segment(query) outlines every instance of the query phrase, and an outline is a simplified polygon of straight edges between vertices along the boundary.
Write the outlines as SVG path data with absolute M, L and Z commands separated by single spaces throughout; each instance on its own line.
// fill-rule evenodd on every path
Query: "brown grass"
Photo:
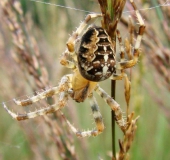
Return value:
M 59 63 L 59 58 L 65 46 L 65 42 L 68 37 L 66 30 L 70 32 L 75 29 L 74 27 L 70 29 L 67 25 L 67 20 L 69 23 L 73 22 L 73 18 L 65 20 L 65 17 L 71 13 L 73 17 L 78 17 L 74 22 L 78 27 L 79 22 L 82 18 L 73 13 L 60 10 L 60 16 L 62 15 L 63 19 L 58 18 L 56 22 L 53 17 L 58 16 L 54 8 L 49 8 L 51 19 L 49 26 L 46 30 L 49 34 L 45 37 L 46 31 L 43 35 L 40 30 L 34 23 L 29 12 L 25 16 L 18 0 L 0 0 L 0 10 L 1 14 L 0 19 L 0 63 L 1 69 L 0 73 L 2 81 L 0 85 L 1 89 L 0 96 L 3 97 L 1 101 L 6 101 L 16 97 L 28 94 L 52 85 L 56 85 L 62 76 L 69 71 L 63 70 Z M 141 13 L 144 18 L 147 28 L 141 48 L 141 59 L 137 67 L 133 68 L 132 76 L 128 70 L 128 75 L 131 75 L 132 85 L 131 103 L 130 104 L 132 114 L 130 114 L 128 120 L 130 125 L 123 134 L 119 132 L 115 143 L 119 145 L 117 148 L 119 160 L 132 157 L 134 152 L 129 155 L 129 149 L 140 151 L 144 155 L 142 150 L 147 150 L 146 154 L 149 158 L 146 142 L 139 146 L 141 147 L 146 145 L 146 148 L 140 149 L 136 141 L 132 144 L 135 135 L 138 141 L 144 136 L 140 129 L 148 126 L 151 121 L 151 127 L 155 125 L 155 113 L 149 113 L 148 118 L 146 111 L 142 119 L 136 135 L 135 132 L 137 127 L 136 123 L 139 117 L 132 119 L 135 110 L 136 115 L 140 114 L 142 109 L 152 106 L 160 108 L 159 115 L 166 117 L 168 124 L 170 121 L 169 101 L 170 81 L 170 36 L 169 32 L 170 28 L 170 7 L 162 7 L 152 12 L 142 11 Z M 4 133 L 2 139 L 9 140 L 10 145 L 15 144 L 9 138 L 13 139 L 12 135 L 16 134 L 18 139 L 20 134 L 16 131 L 18 127 L 24 134 L 24 140 L 29 142 L 28 156 L 21 159 L 34 159 L 38 160 L 45 159 L 88 159 L 88 158 L 106 155 L 106 153 L 111 147 L 110 136 L 106 136 L 110 130 L 107 122 L 108 114 L 108 108 L 105 107 L 102 111 L 104 119 L 106 122 L 106 129 L 103 134 L 97 138 L 81 140 L 74 139 L 74 137 L 61 117 L 59 113 L 34 119 L 29 122 L 21 122 L 17 124 L 10 119 L 6 112 L 2 110 L 1 113 L 5 120 L 2 124 L 7 127 L 6 130 L 0 130 Z M 76 110 L 74 102 L 70 101 L 67 109 L 63 110 L 68 118 L 81 128 L 84 122 L 89 121 L 90 116 L 85 105 L 90 105 L 87 103 Z M 123 37 L 128 35 L 128 20 L 127 16 L 123 14 L 121 21 L 118 25 L 119 28 L 125 30 Z M 117 87 L 117 102 L 124 101 L 123 92 L 123 87 Z M 139 9 L 147 5 L 153 6 L 153 4 L 147 4 L 139 0 L 136 3 Z M 149 95 L 155 103 L 151 105 L 146 102 Z M 133 10 L 130 4 L 127 0 L 126 7 L 127 10 Z M 162 155 L 168 155 L 166 151 L 168 147 L 160 146 L 165 151 Z M 40 17 L 41 24 L 46 24 L 46 20 L 43 16 L 42 20 Z M 152 137 L 154 137 L 154 132 L 153 128 L 149 128 Z M 105 141 L 104 145 L 97 145 L 100 140 Z M 9 147 L 6 152 L 15 154 Z M 108 22 L 104 19 L 102 23 L 104 27 Z M 150 140 L 149 131 L 145 139 Z M 133 21 L 135 18 L 133 11 L 131 14 Z M 147 124 L 141 124 L 147 118 Z M 151 153 L 156 155 L 156 152 L 150 149 Z M 0 159 L 6 156 L 0 153 Z M 96 4 L 94 11 L 99 11 L 95 8 L 99 8 Z M 140 92 L 142 87 L 146 92 Z M 112 29 L 116 26 L 113 22 Z M 101 101 L 99 104 L 105 106 Z M 156 2 L 164 3 L 161 0 Z M 56 23 L 58 28 L 55 31 Z M 55 24 L 53 29 L 51 24 Z M 135 159 L 140 159 L 140 155 Z M 105 84 L 103 86 L 108 90 Z M 85 123 L 86 127 L 90 125 Z M 137 148 L 133 149 L 133 145 Z M 86 109 L 82 110 L 83 106 Z M 136 34 L 136 27 L 134 31 Z M 49 44 L 51 40 L 52 45 Z M 127 110 L 122 107 L 124 111 Z M 168 133 L 169 129 L 165 131 Z M 42 8 L 38 8 L 40 11 Z M 77 110 L 81 110 L 79 113 Z M 142 95 L 143 93 L 147 95 Z

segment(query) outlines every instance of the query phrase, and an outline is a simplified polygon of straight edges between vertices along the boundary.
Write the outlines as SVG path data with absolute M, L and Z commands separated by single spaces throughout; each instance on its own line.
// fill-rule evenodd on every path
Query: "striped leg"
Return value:
M 38 116 L 40 116 L 55 112 L 60 109 L 64 107 L 66 102 L 68 98 L 67 94 L 65 92 L 61 92 L 59 101 L 58 103 L 53 105 L 49 105 L 48 107 L 40 109 L 41 110 L 36 110 L 36 111 L 24 114 L 15 113 L 8 109 L 6 105 L 5 104 L 4 102 L 3 105 L 3 106 L 6 110 L 11 116 L 13 118 L 19 121 L 22 120 L 24 120 L 34 118 Z
M 81 22 L 80 25 L 74 33 L 73 31 L 73 33 L 69 39 L 68 38 L 67 45 L 67 49 L 63 53 L 61 58 L 60 63 L 66 67 L 69 68 L 75 69 L 76 67 L 76 66 L 73 62 L 68 60 L 69 55 L 70 57 L 76 61 L 77 61 L 77 56 L 75 52 L 76 48 L 79 46 L 80 40 L 79 41 L 78 37 L 81 37 L 88 25 L 91 23 L 97 18 L 103 16 L 100 14 L 88 14 L 84 20 L 84 21 Z
M 100 112 L 100 110 L 95 98 L 92 93 L 91 93 L 88 98 L 89 100 L 93 115 L 93 117 L 95 121 L 97 129 L 97 134 L 98 134 L 102 132 L 103 132 L 104 128 L 104 126 L 102 116 Z
M 130 36 L 131 36 L 129 41 L 127 40 L 125 41 L 126 45 L 126 52 L 130 60 L 125 60 L 125 51 L 124 46 L 122 42 L 122 38 L 121 38 L 119 30 L 117 30 L 117 37 L 119 42 L 120 50 L 120 58 L 121 58 L 120 62 L 117 62 L 116 65 L 116 69 L 120 70 L 121 72 L 121 74 L 117 75 L 113 75 L 111 78 L 111 79 L 116 80 L 123 79 L 124 77 L 125 81 L 125 97 L 127 105 L 127 116 L 129 112 L 129 110 L 130 94 L 131 84 L 125 72 L 124 73 L 124 69 L 133 67 L 138 61 L 139 55 L 139 49 L 141 42 L 142 38 L 145 28 L 144 22 L 142 18 L 142 17 L 137 9 L 137 8 L 133 0 L 130 0 L 131 3 L 134 9 L 138 20 L 140 25 L 138 32 L 138 34 L 136 42 L 133 53 L 133 57 L 131 54 L 131 50 L 132 48 L 131 44 L 133 43 L 133 27 L 131 18 L 129 19 L 130 23 Z
M 55 95 L 59 93 L 59 89 L 58 87 L 54 87 L 49 89 L 48 89 L 29 98 L 24 100 L 19 100 L 13 99 L 13 100 L 17 105 L 25 107 L 24 106 L 32 105 L 30 104 L 32 104 L 43 99 L 49 97 L 53 97 L 51 96 Z
M 126 122 L 124 118 L 123 119 L 123 114 L 121 110 L 120 105 L 112 98 L 98 85 L 97 86 L 95 89 L 95 90 L 104 100 L 111 108 L 115 113 L 115 118 L 117 123 L 120 127 L 122 130 L 123 131 L 125 130 L 126 126 Z
M 69 75 L 67 75 L 63 77 L 62 78 L 59 84 L 59 86 L 51 88 L 40 93 L 39 93 L 36 95 L 24 100 L 19 100 L 13 99 L 16 104 L 16 105 L 23 106 L 27 106 L 32 104 L 45 98 L 52 97 L 54 95 L 56 95 L 61 92 L 64 91 L 68 90 L 70 86 L 69 87 L 70 80 L 72 76 L 71 74 Z
M 143 19 L 139 12 L 139 10 L 137 10 L 137 8 L 133 0 L 130 0 L 131 3 L 135 11 L 136 17 L 137 15 L 137 19 L 139 22 L 140 27 L 139 25 L 139 27 L 138 34 L 134 49 L 133 54 L 133 58 L 132 60 L 120 62 L 116 64 L 116 68 L 120 70 L 133 67 L 138 61 L 139 55 L 139 49 L 142 39 L 143 33 L 144 35 L 145 27 L 144 21 Z
M 113 74 L 110 78 L 110 79 L 115 80 L 120 80 L 124 79 L 124 90 L 125 98 L 127 106 L 127 116 L 129 112 L 130 95 L 131 83 L 132 82 L 130 82 L 128 77 L 126 73 L 125 73 L 123 69 L 120 74 Z
M 49 105 L 48 107 L 40 109 L 41 110 L 36 110 L 36 111 L 24 114 L 17 114 L 11 111 L 8 108 L 3 102 L 3 106 L 6 110 L 12 117 L 13 118 L 20 121 L 20 120 L 24 120 L 37 117 L 38 116 L 42 115 L 46 115 L 46 114 L 54 112 L 63 107 L 64 107 L 68 97 L 67 93 L 70 88 L 70 82 L 72 75 L 65 75 L 61 80 L 58 87 L 55 87 L 41 93 L 28 99 L 19 101 L 20 100 L 14 100 L 14 102 L 18 105 L 22 106 L 26 106 L 30 105 L 47 97 L 52 96 L 59 93 L 59 99 L 58 103 L 53 105 Z
M 65 117 L 62 112 L 62 115 L 63 117 L 69 126 L 70 128 L 77 137 L 81 137 L 81 138 L 85 137 L 96 136 L 101 133 L 104 129 L 104 126 L 102 116 L 99 110 L 98 104 L 97 103 L 93 95 L 91 93 L 88 98 L 90 102 L 91 110 L 92 108 L 93 117 L 95 121 L 97 129 L 84 131 L 80 131 L 73 126 Z

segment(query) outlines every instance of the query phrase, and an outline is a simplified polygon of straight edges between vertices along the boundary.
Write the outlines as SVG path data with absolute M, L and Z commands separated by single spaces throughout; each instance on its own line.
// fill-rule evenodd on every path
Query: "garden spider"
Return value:
M 58 86 L 48 89 L 34 96 L 24 100 L 14 100 L 15 103 L 20 106 L 27 106 L 32 104 L 45 98 L 50 97 L 54 95 L 58 95 L 59 99 L 57 103 L 41 109 L 29 113 L 23 114 L 17 114 L 8 109 L 4 102 L 3 106 L 12 117 L 17 120 L 24 120 L 36 117 L 40 115 L 45 115 L 56 111 L 62 108 L 67 105 L 67 101 L 69 96 L 77 102 L 83 102 L 87 97 L 89 100 L 93 115 L 94 120 L 96 124 L 97 129 L 86 131 L 78 131 L 66 118 L 66 121 L 70 128 L 78 137 L 95 136 L 99 134 L 104 130 L 104 126 L 102 116 L 95 98 L 93 95 L 93 91 L 100 95 L 115 113 L 115 119 L 117 123 L 123 131 L 128 126 L 125 119 L 123 117 L 121 109 L 118 103 L 107 94 L 98 84 L 98 82 L 110 78 L 114 80 L 125 79 L 125 88 L 128 88 L 129 82 L 127 75 L 123 72 L 124 69 L 133 67 L 137 63 L 139 55 L 139 49 L 145 27 L 144 22 L 133 1 L 134 0 L 130 0 L 135 12 L 140 25 L 136 42 L 133 52 L 133 59 L 126 61 L 121 57 L 121 62 L 116 62 L 115 56 L 114 45 L 111 39 L 106 31 L 101 27 L 93 25 L 88 26 L 95 19 L 102 16 L 101 14 L 89 14 L 76 30 L 71 36 L 68 40 L 67 47 L 65 51 L 62 55 L 60 63 L 66 67 L 73 69 L 73 74 L 69 74 L 62 77 L 60 82 Z M 124 52 L 124 48 L 122 44 L 120 34 L 117 30 L 117 39 L 118 37 L 121 52 Z M 119 75 L 114 74 L 116 69 L 123 71 Z

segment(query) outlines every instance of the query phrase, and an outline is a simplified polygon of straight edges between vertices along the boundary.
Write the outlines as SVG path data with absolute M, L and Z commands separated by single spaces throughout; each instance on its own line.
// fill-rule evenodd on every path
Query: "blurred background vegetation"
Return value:
M 138 127 L 134 142 L 130 151 L 130 160 L 141 160 L 145 159 L 150 160 L 166 160 L 170 159 L 170 154 L 169 150 L 170 146 L 170 88 L 170 7 L 159 7 L 151 10 L 142 10 L 141 13 L 145 20 L 146 26 L 146 30 L 141 47 L 141 54 L 139 62 L 135 67 L 131 69 L 132 74 L 131 77 L 132 86 L 131 93 L 131 101 L 130 106 L 132 111 L 135 111 L 135 115 L 141 115 L 138 123 Z M 53 121 L 49 122 L 47 118 L 40 117 L 22 122 L 18 122 L 12 119 L 2 107 L 0 109 L 0 159 L 5 160 L 17 160 L 22 159 L 27 160 L 31 159 L 40 160 L 66 159 L 59 153 L 72 154 L 74 158 L 67 159 L 81 159 L 82 160 L 103 158 L 104 159 L 110 159 L 111 149 L 111 138 L 110 109 L 103 101 L 100 97 L 96 96 L 103 116 L 106 128 L 102 134 L 97 137 L 79 139 L 67 130 L 65 123 L 60 120 L 55 116 L 50 115 Z M 19 24 L 27 30 L 24 34 L 26 41 L 31 41 L 35 45 L 33 47 L 40 56 L 35 55 L 40 62 L 40 66 L 47 70 L 48 75 L 44 73 L 48 82 L 43 84 L 50 86 L 57 85 L 61 77 L 65 74 L 71 71 L 59 64 L 59 59 L 61 54 L 65 49 L 66 42 L 69 36 L 84 18 L 87 13 L 34 2 L 21 0 L 21 4 L 23 11 L 23 16 L 21 19 L 15 11 L 14 13 Z M 19 60 L 15 55 L 16 50 L 12 42 L 15 35 L 9 31 L 5 19 L 1 5 L 0 12 L 0 75 L 1 79 L 0 88 L 0 102 L 6 101 L 8 106 L 13 107 L 12 98 L 26 95 L 30 95 L 41 87 L 46 87 L 38 83 L 34 83 L 35 77 L 29 75 L 26 71 L 27 66 L 23 65 L 20 58 Z M 67 118 L 77 127 L 81 129 L 86 129 L 93 128 L 94 126 L 90 108 L 88 101 L 82 104 L 77 104 L 73 101 L 69 101 L 69 105 L 63 111 Z M 48 2 L 94 12 L 100 12 L 98 2 L 93 0 L 86 1 L 72 0 L 45 0 Z M 128 37 L 127 19 L 130 14 L 135 22 L 135 28 L 138 27 L 134 12 L 125 12 L 121 21 L 118 26 L 120 30 L 123 39 Z M 124 110 L 126 105 L 124 98 L 124 86 L 122 81 L 118 81 L 116 87 L 116 100 Z M 165 3 L 163 0 L 155 0 L 147 1 L 137 0 L 136 3 L 139 9 L 147 8 Z M 65 147 L 58 149 L 59 144 L 58 137 L 54 135 L 56 127 L 60 132 L 61 141 L 64 139 L 67 147 L 70 143 L 69 152 Z M 99 84 L 110 94 L 110 79 Z M 128 1 L 124 11 L 133 10 Z M 122 136 L 117 128 L 116 138 L 118 141 Z M 100 20 L 95 23 L 101 24 Z

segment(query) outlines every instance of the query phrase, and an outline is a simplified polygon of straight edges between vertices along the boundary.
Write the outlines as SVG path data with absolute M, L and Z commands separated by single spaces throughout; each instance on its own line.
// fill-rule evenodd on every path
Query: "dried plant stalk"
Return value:
M 23 12 L 21 8 L 20 2 L 17 0 L 2 0 L 0 3 L 3 13 L 4 17 L 4 21 L 7 25 L 10 31 L 12 38 L 14 46 L 14 56 L 13 54 L 14 59 L 20 68 L 23 69 L 23 72 L 28 72 L 30 76 L 34 77 L 34 83 L 36 84 L 36 88 L 42 89 L 49 85 L 48 73 L 44 65 L 40 55 L 38 47 L 35 40 L 30 34 L 27 29 L 25 25 L 25 21 L 23 16 Z M 56 123 L 59 123 L 63 128 L 67 128 L 64 121 L 60 114 L 56 113 L 57 118 L 57 122 L 48 117 L 44 117 L 44 120 L 48 126 L 48 130 L 50 130 L 52 137 L 53 140 L 56 145 L 58 152 L 58 153 L 63 160 L 67 160 L 69 156 L 69 159 L 78 159 L 75 157 L 77 157 L 75 152 L 73 148 L 73 140 L 70 136 L 70 131 L 67 129 L 65 132 L 57 126 L 60 126 Z M 64 136 L 68 137 L 66 141 L 63 141 L 62 138 Z M 49 152 L 44 150 L 43 153 L 47 152 Z M 33 90 L 36 89 L 32 87 Z M 52 152 L 51 155 L 53 155 Z M 31 142 L 30 145 L 32 144 Z
M 138 67 L 135 67 L 135 70 L 139 68 L 140 70 L 133 74 L 132 81 L 139 84 L 133 90 L 137 90 L 132 98 L 136 101 L 131 105 L 136 107 L 135 109 L 140 109 L 135 106 L 137 102 L 141 104 L 141 98 L 146 95 L 141 96 L 141 91 L 139 85 L 145 88 L 146 91 L 155 102 L 155 103 L 151 105 L 155 106 L 158 105 L 167 119 L 168 124 L 170 121 L 169 104 L 167 104 L 168 99 L 161 95 L 162 92 L 169 93 L 170 87 L 169 78 L 170 80 L 170 49 L 169 51 L 170 37 L 169 27 L 170 21 L 170 7 L 161 7 L 157 9 L 153 9 L 149 11 L 141 11 L 144 16 L 145 22 L 147 26 L 146 33 L 144 37 L 143 46 L 141 50 L 143 60 L 139 62 Z M 14 1 L 9 1 L 10 5 L 6 8 L 10 13 L 12 8 L 19 11 L 13 13 L 15 21 L 17 22 L 20 28 L 14 31 L 19 31 L 18 33 L 13 33 L 13 31 L 9 32 L 15 37 L 16 45 L 12 51 L 13 53 L 15 49 L 15 54 L 13 56 L 19 67 L 24 72 L 30 72 L 32 76 L 25 76 L 25 81 L 29 82 L 29 78 L 32 77 L 36 83 L 36 87 L 32 83 L 30 84 L 34 91 L 38 87 L 49 85 L 48 74 L 47 72 L 42 70 L 43 66 L 46 69 L 43 64 L 39 63 L 44 60 L 38 59 L 39 51 L 36 51 L 38 48 L 35 41 L 31 38 L 30 34 L 26 35 L 23 27 L 17 19 L 16 13 L 22 13 L 21 8 L 15 9 L 17 5 L 12 7 Z M 25 126 L 23 130 L 27 133 L 32 149 L 35 154 L 35 159 L 48 157 L 54 150 L 47 149 L 42 147 L 38 148 L 34 146 L 39 144 L 36 143 L 37 139 L 34 135 L 34 131 L 29 128 L 28 123 L 26 128 Z M 59 127 L 65 124 L 63 120 L 60 125 L 47 117 L 44 119 L 49 126 L 43 129 L 42 132 L 49 130 L 53 141 L 58 146 L 64 146 L 60 140 L 60 136 L 62 136 L 62 129 Z M 119 142 L 120 149 L 118 155 L 117 159 L 121 159 L 125 158 L 128 159 L 128 153 L 125 151 L 129 143 L 130 147 L 133 138 L 129 138 L 130 141 L 128 141 L 128 133 L 133 137 L 130 130 L 135 131 L 136 127 L 129 127 L 127 133 Z M 100 1 L 103 8 L 103 12 L 107 12 L 104 21 L 102 19 L 103 27 L 107 26 L 107 22 L 114 17 L 112 14 L 114 11 L 112 7 L 109 7 L 111 1 L 108 0 L 108 6 L 106 2 Z M 15 86 L 15 92 L 22 96 L 24 87 L 22 85 L 17 88 L 15 80 L 16 75 L 14 75 L 12 79 L 11 85 L 13 90 L 9 90 L 10 95 L 8 94 L 6 99 L 11 99 L 11 95 L 13 95 L 13 91 Z M 146 79 L 142 77 L 144 71 L 149 72 L 153 75 L 156 87 L 148 82 L 147 76 Z M 146 2 L 137 0 L 135 2 L 139 8 L 146 8 L 143 6 L 150 4 L 150 6 L 156 6 L 150 3 L 154 1 L 148 1 Z M 130 53 L 130 48 L 127 47 L 136 40 L 132 37 L 136 35 L 135 34 L 126 41 L 125 39 L 126 53 Z M 0 55 L 2 57 L 1 61 L 1 67 L 5 68 L 5 66 L 12 66 L 13 64 L 6 63 L 7 61 L 2 55 L 2 51 Z M 61 154 L 65 156 L 65 154 L 68 147 L 70 152 L 73 146 L 67 144 L 67 148 L 63 147 L 61 147 Z M 121 16 L 121 21 L 120 23 L 125 25 L 125 31 L 128 27 L 128 20 Z M 6 21 L 0 20 L 2 25 L 0 26 L 5 25 L 5 21 L 11 26 L 11 18 L 8 20 L 8 16 L 6 14 L 3 18 L 7 17 Z M 153 23 L 151 20 L 153 19 L 151 15 L 147 15 L 149 13 L 154 12 L 156 16 L 156 21 Z M 127 0 L 126 6 L 129 11 L 134 10 L 130 4 Z M 129 27 L 131 29 L 131 33 L 136 33 L 136 31 L 132 21 L 131 25 L 134 27 Z M 165 3 L 166 1 L 160 0 L 155 1 L 159 4 Z M 139 80 L 136 82 L 135 76 L 139 74 L 140 76 Z M 140 102 L 137 101 L 135 94 L 137 95 L 139 94 Z M 154 27 L 160 26 L 161 24 L 162 28 L 158 30 Z M 10 75 L 10 68 L 5 71 Z M 8 82 L 9 78 L 6 80 L 3 76 L 3 81 Z M 118 1 L 112 1 L 114 3 L 121 3 Z M 2 48 L 2 43 L 0 43 L 0 51 Z M 131 12 L 133 18 L 130 20 L 134 19 L 133 12 Z M 31 52 L 30 50 L 30 43 L 32 46 Z M 140 153 L 144 155 L 144 150 Z M 3 87 L 2 85 L 0 89 L 4 90 Z M 20 21 L 24 23 L 24 19 Z M 114 30 L 114 22 L 112 26 Z M 131 54 L 127 56 L 131 58 Z M 20 39 L 18 44 L 17 39 Z M 21 54 L 16 54 L 17 51 Z M 4 0 L 0 3 L 6 2 Z M 113 39 L 115 39 L 114 34 L 113 35 Z M 135 119 L 131 121 L 133 121 L 136 123 Z M 40 120 L 39 124 L 43 122 Z M 118 12 L 118 18 L 120 15 Z M 22 59 L 23 56 L 26 59 Z M 160 92 L 158 95 L 158 89 Z M 150 107 L 149 105 L 144 107 Z M 37 122 L 37 119 L 33 120 Z M 140 137 L 140 132 L 138 132 L 138 133 Z M 19 34 L 22 36 L 17 36 Z M 20 89 L 20 94 L 18 92 Z M 114 157 L 111 159 L 116 159 Z M 111 16 L 109 16 L 109 12 Z M 21 44 L 24 42 L 25 44 Z M 33 50 L 33 54 L 31 53 Z M 9 55 L 5 55 L 6 57 Z M 139 67 L 143 67 L 142 69 Z M 77 122 L 76 120 L 73 122 Z M 21 30 L 22 34 L 20 33 Z M 13 23 L 12 26 L 13 29 Z
M 98 0 L 100 5 L 101 11 L 103 16 L 103 20 L 101 22 L 102 26 L 106 29 L 112 40 L 115 47 L 115 54 L 116 52 L 116 33 L 117 25 L 121 17 L 126 1 L 122 0 L 116 1 L 109 0 L 111 1 L 103 0 Z M 125 79 L 125 87 L 126 85 L 125 92 L 125 97 L 127 105 L 127 109 L 126 113 L 127 117 L 127 127 L 126 127 L 123 129 L 122 130 L 124 134 L 124 137 L 122 141 L 119 141 L 119 146 L 120 150 L 116 157 L 116 155 L 114 145 L 115 147 L 115 144 L 111 145 L 113 146 L 112 152 L 113 156 L 112 155 L 112 160 L 117 160 L 115 159 L 122 160 L 127 158 L 127 156 L 128 152 L 131 146 L 131 144 L 134 138 L 136 128 L 137 128 L 136 124 L 138 117 L 133 120 L 133 117 L 134 113 L 129 114 L 129 107 L 130 95 L 130 91 L 131 87 L 129 82 L 128 79 Z M 133 28 L 132 21 L 130 18 L 130 30 L 131 36 L 130 38 L 125 40 L 125 46 L 127 54 L 130 60 L 131 58 L 132 60 L 131 48 L 132 50 L 131 46 L 133 45 Z M 111 93 L 112 91 L 112 95 L 115 99 L 115 94 L 114 96 L 115 90 L 115 82 L 112 82 L 114 88 L 112 88 Z M 121 52 L 120 56 L 123 60 L 125 56 L 123 52 Z M 120 36 L 118 36 L 119 42 L 120 43 L 122 43 L 122 41 Z M 116 143 L 115 138 L 114 140 L 113 138 L 112 143 Z M 120 35 L 119 30 L 118 32 L 117 30 L 117 35 L 119 35 Z M 114 118 L 114 114 L 112 114 L 112 118 Z M 114 129 L 111 130 L 114 131 Z M 114 132 L 113 135 L 115 135 Z M 111 126 L 114 127 L 116 126 Z
M 151 12 L 143 11 L 142 13 L 143 17 L 144 15 L 145 23 L 148 29 L 146 30 L 143 43 L 143 47 L 141 51 L 144 56 L 146 63 L 145 62 L 146 69 L 150 68 L 148 69 L 154 68 L 152 71 L 153 78 L 157 88 L 162 92 L 170 92 L 170 50 L 168 46 L 170 45 L 170 35 L 168 31 L 170 30 L 169 23 L 170 25 L 169 16 L 170 18 L 169 11 L 169 7 L 159 7 L 159 8 L 155 10 L 153 8 L 152 12 L 154 12 L 153 16 L 154 16 L 158 19 L 152 23 L 152 17 L 151 19 L 149 15 L 146 15 Z M 143 84 L 145 88 L 149 91 L 149 93 L 154 101 L 158 104 L 160 108 L 168 119 L 170 118 L 166 111 L 167 109 L 168 111 L 168 105 L 166 104 L 165 97 L 164 98 L 160 98 L 160 97 L 157 93 L 157 89 L 155 92 L 155 88 L 149 87 L 149 86 L 145 80 L 140 80 L 145 82 L 143 82 Z M 121 20 L 122 24 L 124 24 L 127 28 L 128 24 L 128 20 L 122 17 Z M 130 3 L 127 3 L 127 6 L 128 10 L 132 10 Z M 161 0 L 160 0 L 156 3 L 159 4 L 164 4 L 165 2 Z M 138 1 L 138 5 L 142 7 L 142 2 Z M 157 27 L 161 27 L 161 32 L 157 32 L 160 28 Z M 147 2 L 152 6 L 153 5 L 151 2 Z M 135 17 L 134 13 L 132 11 L 132 16 L 134 16 Z

